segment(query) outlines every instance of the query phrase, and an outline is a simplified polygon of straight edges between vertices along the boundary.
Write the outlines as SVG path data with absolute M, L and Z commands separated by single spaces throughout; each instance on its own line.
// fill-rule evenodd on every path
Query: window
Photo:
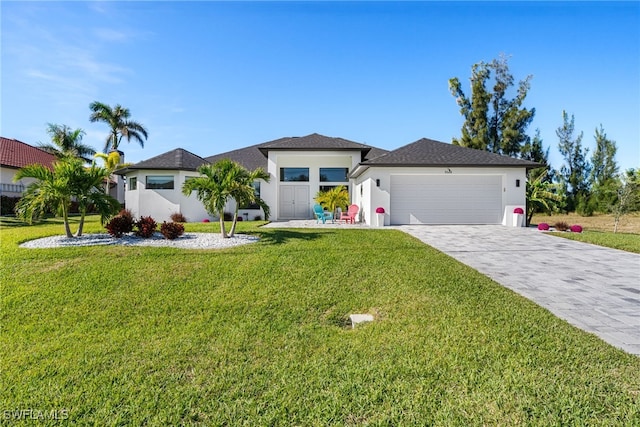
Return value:
M 280 182 L 309 182 L 309 168 L 280 168 Z
M 174 176 L 146 176 L 146 189 L 174 189 Z
M 129 186 L 128 190 L 137 190 L 137 177 L 130 177 L 128 180 Z
M 256 198 L 260 198 L 260 182 L 258 181 L 254 181 L 256 182 L 253 182 L 254 193 Z M 240 206 L 241 209 L 260 209 L 260 205 L 253 203 L 249 204 Z
M 348 168 L 320 168 L 320 182 L 347 182 Z

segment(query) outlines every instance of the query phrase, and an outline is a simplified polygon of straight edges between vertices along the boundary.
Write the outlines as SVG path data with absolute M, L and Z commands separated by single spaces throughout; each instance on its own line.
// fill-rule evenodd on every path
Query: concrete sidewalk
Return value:
M 586 331 L 593 333 L 612 345 L 631 353 L 640 356 L 640 255 L 583 243 L 549 235 L 531 228 L 513 228 L 496 225 L 466 226 L 408 226 L 392 227 L 403 231 L 438 249 L 549 310 L 557 316 Z

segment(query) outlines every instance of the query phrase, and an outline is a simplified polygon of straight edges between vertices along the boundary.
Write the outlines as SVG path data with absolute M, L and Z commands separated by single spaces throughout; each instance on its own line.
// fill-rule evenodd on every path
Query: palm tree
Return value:
M 105 184 L 105 194 L 109 194 L 110 182 L 112 180 L 114 171 L 131 165 L 132 163 L 120 163 L 121 157 L 119 151 L 112 151 L 108 154 L 102 153 L 97 153 L 94 155 L 94 159 L 99 159 L 103 160 L 104 164 L 104 168 L 109 172 L 109 176 Z
M 254 171 L 250 172 L 237 163 L 227 159 L 223 159 L 214 164 L 207 164 L 199 166 L 198 171 L 202 176 L 189 179 L 183 184 L 182 193 L 187 196 L 196 190 L 196 196 L 203 204 L 205 208 L 210 215 L 219 217 L 222 238 L 233 237 L 235 230 L 235 224 L 237 220 L 237 212 L 240 205 L 246 203 L 258 203 L 265 211 L 265 216 L 269 216 L 269 208 L 264 201 L 256 196 L 252 184 L 257 179 L 269 180 L 269 175 L 259 168 Z M 224 208 L 231 197 L 236 201 L 236 212 L 230 233 L 227 235 L 224 219 Z
M 14 182 L 24 178 L 35 178 L 36 182 L 29 185 L 26 191 L 16 206 L 17 217 L 30 224 L 46 213 L 51 211 L 63 218 L 66 236 L 70 238 L 74 237 L 69 225 L 69 211 L 72 199 L 77 200 L 81 217 L 76 236 L 82 236 L 85 217 L 89 206 L 93 205 L 100 214 L 102 223 L 119 210 L 120 206 L 117 201 L 104 193 L 101 188 L 104 178 L 108 176 L 108 170 L 93 165 L 89 168 L 84 167 L 81 159 L 73 157 L 67 157 L 55 161 L 52 170 L 40 164 L 29 165 L 19 170 L 14 177 Z
M 40 144 L 39 148 L 52 154 L 58 158 L 69 156 L 85 158 L 94 154 L 95 150 L 91 147 L 80 142 L 86 133 L 81 129 L 70 130 L 72 129 L 66 125 L 60 125 L 47 123 L 47 133 L 50 135 L 52 143 L 48 144 Z
M 556 186 L 547 180 L 547 170 L 543 168 L 531 170 L 526 186 L 527 218 L 527 225 L 529 225 L 535 212 L 540 211 L 549 213 L 560 209 L 564 204 L 563 192 L 558 192 Z
M 344 186 L 340 185 L 326 191 L 317 193 L 315 199 L 316 202 L 322 205 L 328 209 L 335 214 L 336 208 L 340 207 L 341 209 L 345 209 L 350 202 L 350 198 L 347 190 Z
M 230 160 L 222 160 L 214 164 L 203 164 L 197 170 L 202 176 L 196 177 L 185 181 L 182 188 L 183 194 L 187 196 L 196 190 L 196 196 L 203 204 L 206 210 L 210 215 L 219 217 L 221 232 L 223 238 L 228 238 L 224 222 L 224 209 L 227 202 L 231 196 L 232 182 L 229 176 L 225 172 L 226 162 L 230 162 Z
M 111 131 L 105 143 L 104 152 L 108 153 L 113 150 L 117 151 L 123 137 L 125 137 L 129 143 L 132 138 L 138 142 L 144 148 L 144 141 L 148 138 L 148 133 L 144 126 L 137 122 L 130 120 L 130 110 L 118 104 L 113 108 L 108 105 L 96 101 L 90 104 L 89 108 L 91 109 L 92 113 L 90 117 L 90 122 L 103 122 L 109 125 Z
M 261 168 L 249 171 L 237 163 L 234 163 L 234 167 L 238 170 L 234 174 L 235 178 L 234 183 L 234 187 L 231 192 L 231 197 L 236 201 L 236 205 L 231 229 L 229 235 L 233 237 L 237 223 L 238 213 L 240 206 L 251 204 L 256 204 L 261 207 L 267 220 L 270 214 L 270 209 L 266 202 L 256 195 L 253 183 L 259 179 L 269 182 L 271 176 Z

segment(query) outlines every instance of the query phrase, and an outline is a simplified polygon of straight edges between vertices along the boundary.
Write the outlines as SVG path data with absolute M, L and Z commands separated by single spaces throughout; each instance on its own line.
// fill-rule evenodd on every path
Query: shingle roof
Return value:
M 164 169 L 179 170 L 194 171 L 202 164 L 207 163 L 206 160 L 188 151 L 181 148 L 178 148 L 119 170 L 115 172 L 116 174 L 123 175 L 132 170 L 149 169 Z
M 20 168 L 32 164 L 40 164 L 51 167 L 56 158 L 51 154 L 44 151 L 38 148 L 17 140 L 0 137 L 0 164 L 5 167 Z
M 264 152 L 271 150 L 354 150 L 368 151 L 373 147 L 341 138 L 329 137 L 315 133 L 309 135 L 301 137 L 287 137 L 264 143 L 259 146 L 260 150 Z
M 542 166 L 535 162 L 514 158 L 485 151 L 458 146 L 429 139 L 424 138 L 380 156 L 360 163 L 366 166 L 460 166 L 487 167 L 496 166 L 507 167 L 519 167 L 534 168 Z
M 264 170 L 267 170 L 268 158 L 259 150 L 260 144 L 223 153 L 211 156 L 205 158 L 206 161 L 213 164 L 222 159 L 230 159 L 238 163 L 249 170 L 254 170 L 260 167 Z
M 315 133 L 302 137 L 285 137 L 264 143 L 211 156 L 204 158 L 209 162 L 213 163 L 224 158 L 228 158 L 239 163 L 250 171 L 260 167 L 267 170 L 267 161 L 268 151 L 273 150 L 307 150 L 322 151 L 329 150 L 333 151 L 338 150 L 360 150 L 363 155 L 362 160 L 368 159 L 372 159 L 388 152 L 389 151 L 340 138 L 329 137 Z

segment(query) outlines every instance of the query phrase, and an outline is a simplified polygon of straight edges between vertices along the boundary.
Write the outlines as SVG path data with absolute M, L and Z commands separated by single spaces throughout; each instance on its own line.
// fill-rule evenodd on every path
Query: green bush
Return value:
M 4 196 L 0 196 L 0 215 L 11 215 L 15 213 L 14 210 L 15 206 L 20 199 L 19 197 L 11 197 L 2 195 Z

